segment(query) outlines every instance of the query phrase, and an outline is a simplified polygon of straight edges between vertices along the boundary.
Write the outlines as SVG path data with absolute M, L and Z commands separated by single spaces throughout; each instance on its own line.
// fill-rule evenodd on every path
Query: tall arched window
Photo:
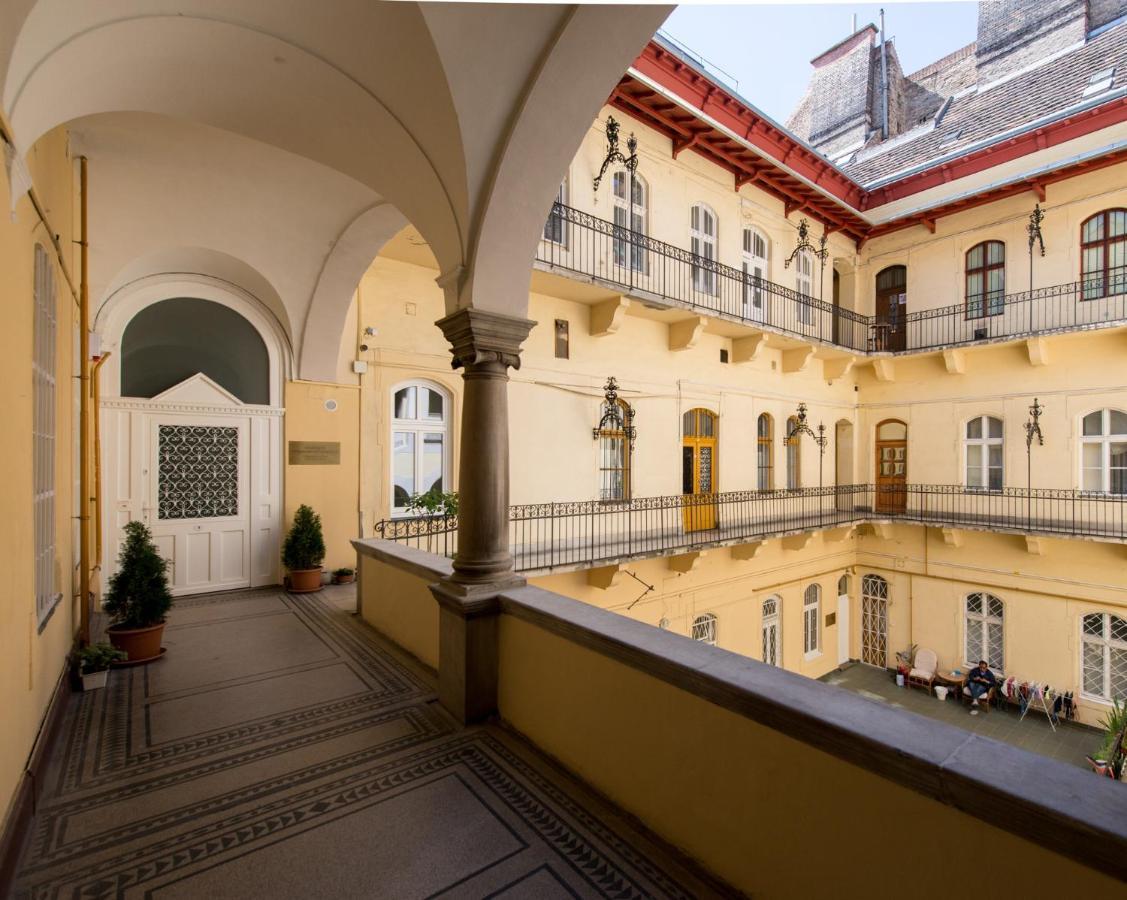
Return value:
M 820 651 L 820 585 L 812 584 L 805 589 L 803 610 L 804 616 L 804 651 L 807 658 L 817 655 Z
M 597 438 L 599 442 L 600 499 L 607 501 L 629 500 L 631 491 L 631 449 L 630 431 L 634 413 L 633 408 L 622 399 L 618 399 L 613 407 L 605 400 L 601 406 L 601 415 Z
M 717 617 L 711 613 L 707 613 L 695 618 L 692 625 L 692 639 L 712 645 L 715 645 L 717 641 Z
M 757 483 L 760 490 L 773 490 L 773 419 L 768 413 L 761 413 L 757 421 L 757 467 L 758 479 Z
M 888 608 L 889 586 L 887 580 L 877 574 L 866 574 L 862 579 L 861 608 L 861 622 L 862 662 L 883 668 L 887 665 L 888 629 Z
M 976 592 L 967 595 L 965 610 L 965 662 L 969 665 L 975 665 L 981 660 L 986 660 L 990 668 L 998 673 L 1005 670 L 1004 649 L 1004 604 L 1000 599 L 988 593 Z
M 768 274 L 768 263 L 769 243 L 765 235 L 757 228 L 747 227 L 743 229 L 743 240 L 742 263 L 744 278 L 743 311 L 744 316 L 759 321 L 763 319 L 765 303 L 765 284 Z
M 786 440 L 786 466 L 787 488 L 793 490 L 801 487 L 801 446 L 800 442 L 801 434 L 793 433 L 797 425 L 797 420 L 794 416 L 787 418 L 787 435 L 793 435 Z
M 1003 424 L 1001 419 L 989 416 L 978 416 L 968 421 L 966 426 L 965 441 L 966 487 L 970 489 L 1001 490 L 1004 482 L 1003 473 Z
M 415 381 L 397 386 L 392 392 L 391 457 L 393 492 L 391 504 L 392 516 L 409 514 L 408 506 L 413 495 L 425 493 L 433 489 L 440 491 L 448 489 L 450 465 L 449 454 L 449 425 L 451 413 L 449 397 L 440 387 L 426 381 Z
M 970 319 L 1003 313 L 1004 306 L 1005 284 L 1005 245 L 999 241 L 987 241 L 975 245 L 966 253 L 965 278 L 966 285 L 965 296 L 966 318 Z
M 770 665 L 775 666 L 782 666 L 781 623 L 781 598 L 777 595 L 773 595 L 762 602 L 762 661 Z
M 715 262 L 717 258 L 718 225 L 715 213 L 705 204 L 693 204 L 690 213 L 690 235 L 691 251 L 695 256 L 711 263 Z M 716 274 L 710 266 L 693 264 L 692 277 L 694 290 L 713 295 L 717 293 L 717 281 Z
M 1127 619 L 1109 613 L 1093 613 L 1082 616 L 1081 625 L 1082 650 L 1081 659 L 1083 693 L 1096 699 L 1127 701 Z
M 1087 300 L 1122 294 L 1127 290 L 1127 209 L 1112 209 L 1100 212 L 1085 220 L 1081 227 L 1082 297 Z
M 803 324 L 812 324 L 814 320 L 813 297 L 813 255 L 806 250 L 799 252 L 795 260 L 796 290 L 804 299 L 798 303 L 798 321 Z
M 876 277 L 876 313 L 878 325 L 882 326 L 874 331 L 874 349 L 889 351 L 906 350 L 905 338 L 906 294 L 907 268 L 903 265 L 894 265 L 881 270 Z
M 1081 488 L 1087 491 L 1097 491 L 1114 494 L 1127 494 L 1127 413 L 1113 409 L 1103 409 L 1087 414 L 1082 420 L 1081 453 Z
M 627 228 L 637 236 L 645 236 L 647 231 L 649 191 L 645 180 L 636 174 L 633 179 L 633 203 L 629 202 L 631 177 L 624 169 L 614 172 L 612 180 L 613 215 L 616 228 L 613 245 L 614 265 L 621 267 L 629 267 L 638 272 L 648 272 L 648 258 L 645 247 L 622 230 Z

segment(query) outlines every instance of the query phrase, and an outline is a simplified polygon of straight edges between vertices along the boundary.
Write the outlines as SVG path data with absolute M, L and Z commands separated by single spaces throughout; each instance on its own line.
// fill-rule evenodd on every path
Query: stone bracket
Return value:
M 876 379 L 881 382 L 891 383 L 895 381 L 894 364 L 892 358 L 877 358 L 873 360 L 873 368 Z
M 824 541 L 834 543 L 846 541 L 855 535 L 857 528 L 856 523 L 844 526 L 827 529 L 823 534 Z
M 586 579 L 588 585 L 602 590 L 606 590 L 618 584 L 621 579 L 621 574 L 624 568 L 624 563 L 612 565 L 595 567 L 587 570 Z
M 783 351 L 782 355 L 782 371 L 785 373 L 798 373 L 804 371 L 808 366 L 810 361 L 813 357 L 816 348 L 812 346 Z
M 1043 556 L 1046 554 L 1048 541 L 1046 538 L 1027 534 L 1024 538 L 1027 552 L 1032 555 Z
M 734 545 L 730 548 L 731 559 L 745 561 L 753 559 L 758 553 L 762 546 L 763 541 L 756 541 L 742 544 Z
M 767 337 L 766 333 L 759 333 L 747 337 L 732 339 L 732 353 L 731 357 L 734 364 L 745 363 L 755 361 L 760 355 L 766 343 Z
M 783 548 L 787 550 L 802 550 L 806 548 L 812 539 L 813 533 L 808 531 L 799 534 L 783 537 L 781 543 Z
M 621 296 L 591 306 L 589 312 L 589 334 L 594 337 L 611 335 L 618 331 L 630 305 L 630 299 Z
M 947 349 L 943 351 L 943 359 L 944 365 L 948 374 L 966 374 L 966 354 L 964 350 L 958 349 Z
M 893 526 L 891 522 L 873 522 L 868 524 L 875 536 L 883 540 L 890 540 L 893 535 Z
M 948 546 L 956 548 L 962 547 L 964 542 L 965 533 L 961 530 L 953 528 L 942 528 L 941 532 L 944 543 Z
M 695 570 L 699 565 L 701 559 L 706 555 L 706 551 L 695 551 L 687 553 L 673 556 L 667 558 L 667 565 L 669 570 L 683 574 L 686 574 Z
M 1026 346 L 1029 362 L 1031 366 L 1038 367 L 1049 365 L 1049 350 L 1047 338 L 1041 337 L 1036 337 L 1026 340 Z
M 691 318 L 669 324 L 668 346 L 670 351 L 680 351 L 692 349 L 697 344 L 707 322 L 706 318 L 702 316 L 695 316 Z
M 830 359 L 823 359 L 823 373 L 824 379 L 828 382 L 832 382 L 847 375 L 853 368 L 858 358 L 853 356 Z

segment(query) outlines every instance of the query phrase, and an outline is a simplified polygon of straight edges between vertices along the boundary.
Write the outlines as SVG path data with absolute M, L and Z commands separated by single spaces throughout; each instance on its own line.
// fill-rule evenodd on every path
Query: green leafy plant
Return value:
M 152 540 L 150 530 L 142 522 L 132 521 L 125 526 L 126 537 L 118 558 L 118 569 L 110 579 L 103 606 L 114 625 L 126 628 L 146 628 L 162 623 L 173 602 L 167 579 L 167 562 L 160 554 Z
M 405 509 L 409 512 L 416 512 L 429 516 L 455 516 L 458 512 L 458 492 L 447 492 L 435 487 L 423 493 L 417 493 L 409 496 Z
M 302 504 L 295 513 L 292 525 L 285 539 L 282 552 L 282 561 L 288 571 L 310 570 L 320 567 L 326 553 L 320 517 L 309 506 Z
M 346 577 L 354 575 L 354 569 L 347 567 L 342 567 L 334 570 L 332 575 L 339 577 Z
M 127 659 L 127 654 L 106 643 L 98 643 L 78 649 L 77 656 L 81 674 L 89 674 L 106 670 L 113 662 Z
M 1121 776 L 1124 763 L 1124 754 L 1127 748 L 1121 744 L 1118 749 L 1118 759 L 1112 759 L 1116 754 L 1116 744 L 1127 725 L 1127 704 L 1113 699 L 1111 709 L 1106 713 L 1100 723 L 1104 730 L 1103 742 L 1095 757 L 1104 760 L 1112 766 L 1112 770 L 1117 778 Z

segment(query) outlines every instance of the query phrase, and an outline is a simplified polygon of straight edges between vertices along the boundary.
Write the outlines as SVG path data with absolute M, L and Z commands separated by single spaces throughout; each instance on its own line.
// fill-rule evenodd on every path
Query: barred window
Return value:
M 763 490 L 773 489 L 773 419 L 768 413 L 759 414 L 757 422 L 757 451 L 758 489 Z
M 55 543 L 56 367 L 56 297 L 53 268 L 49 256 L 38 243 L 35 248 L 33 346 L 32 356 L 34 525 L 35 579 L 37 623 L 42 627 L 62 596 L 55 584 Z
M 717 617 L 710 612 L 695 618 L 692 625 L 692 639 L 698 641 L 711 645 L 715 645 L 717 641 Z
M 1104 700 L 1127 700 L 1127 620 L 1110 613 L 1084 614 L 1081 626 L 1082 652 L 1081 658 L 1082 672 L 1082 690 L 1085 695 Z
M 763 601 L 762 608 L 762 660 L 771 666 L 782 666 L 781 633 L 781 620 L 780 616 L 781 598 L 775 594 Z
M 965 624 L 966 638 L 965 647 L 965 660 L 968 665 L 975 665 L 981 660 L 986 660 L 990 668 L 997 672 L 1004 672 L 1004 603 L 998 598 L 985 592 L 976 592 L 968 595 L 966 599 Z
M 600 499 L 606 501 L 617 501 L 628 500 L 631 495 L 631 445 L 627 431 L 631 425 L 634 411 L 625 401 L 618 399 L 618 416 L 606 402 L 601 405 L 600 420 L 606 424 L 598 430 L 598 443 L 600 486 Z M 624 427 L 616 427 L 613 423 L 619 420 Z
M 806 588 L 804 595 L 804 651 L 807 657 L 817 654 L 820 648 L 820 585 L 812 584 Z

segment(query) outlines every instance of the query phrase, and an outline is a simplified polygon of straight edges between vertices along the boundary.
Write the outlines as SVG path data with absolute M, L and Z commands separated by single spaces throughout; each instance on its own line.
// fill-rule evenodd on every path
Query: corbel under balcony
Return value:
M 698 566 L 702 558 L 706 555 L 706 551 L 695 551 L 691 552 L 667 557 L 667 565 L 670 570 L 682 574 L 687 574 L 695 570 Z
M 593 337 L 607 336 L 615 333 L 619 330 L 631 301 L 623 295 L 591 306 L 589 312 L 589 334 Z
M 812 345 L 782 352 L 782 371 L 788 374 L 799 373 L 805 371 L 814 355 L 816 348 Z
M 948 546 L 955 548 L 959 548 L 963 546 L 964 540 L 964 533 L 962 530 L 953 528 L 942 528 L 941 532 L 944 543 Z
M 696 346 L 707 322 L 705 316 L 694 316 L 694 317 L 669 324 L 669 350 L 674 352 L 688 350 Z
M 843 542 L 855 536 L 858 525 L 855 523 L 843 526 L 828 529 L 823 533 L 824 541 L 834 543 Z
M 1047 549 L 1048 539 L 1044 537 L 1026 534 L 1024 538 L 1026 550 L 1030 555 L 1045 556 Z
M 789 535 L 782 538 L 781 544 L 784 549 L 798 551 L 805 549 L 809 544 L 813 536 L 814 531 L 808 531 L 797 534 Z
M 963 349 L 950 348 L 943 351 L 943 363 L 948 374 L 966 374 L 966 353 Z
M 606 590 L 618 584 L 625 564 L 615 564 L 613 565 L 597 567 L 586 570 L 586 581 L 589 586 L 602 590 Z
M 736 364 L 752 362 L 758 359 L 766 343 L 768 335 L 762 332 L 745 337 L 732 339 L 731 363 Z
M 822 362 L 823 368 L 823 376 L 824 380 L 831 383 L 834 381 L 844 377 L 852 370 L 857 361 L 857 356 L 844 356 L 846 357 L 827 358 L 823 358 Z
M 875 358 L 873 361 L 873 370 L 877 381 L 888 383 L 895 382 L 894 361 L 890 358 Z
M 1026 340 L 1025 342 L 1030 365 L 1036 367 L 1046 366 L 1049 362 L 1049 350 L 1047 337 L 1034 337 Z
M 733 560 L 742 561 L 748 561 L 754 559 L 762 546 L 763 541 L 757 541 L 746 543 L 733 545 L 730 549 L 730 555 Z

